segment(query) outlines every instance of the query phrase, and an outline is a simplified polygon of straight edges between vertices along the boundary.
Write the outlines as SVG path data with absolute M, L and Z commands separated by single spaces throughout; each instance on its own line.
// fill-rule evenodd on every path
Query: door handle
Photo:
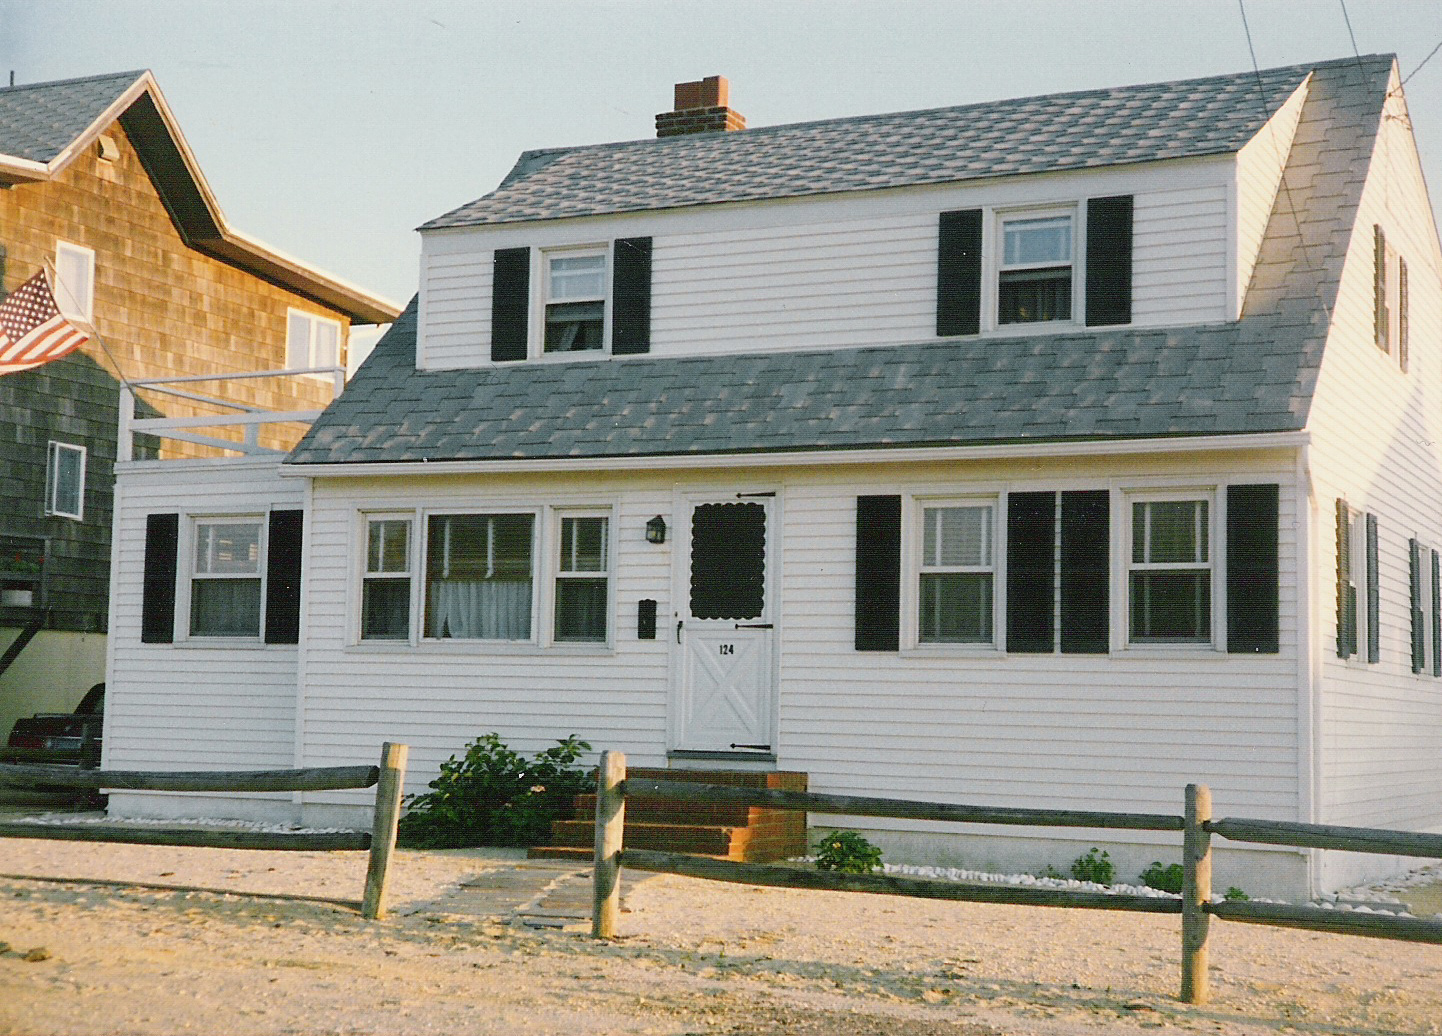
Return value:
M 676 640 L 677 644 L 681 644 L 681 634 L 684 620 L 678 620 L 676 627 Z

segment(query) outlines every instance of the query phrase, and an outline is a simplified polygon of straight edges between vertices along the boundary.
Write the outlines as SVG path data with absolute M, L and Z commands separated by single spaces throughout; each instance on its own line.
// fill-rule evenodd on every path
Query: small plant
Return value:
M 881 867 L 882 851 L 856 831 L 834 831 L 821 840 L 818 846 L 816 865 L 821 870 L 855 874 L 868 874 Z
M 1059 870 L 1055 866 L 1048 864 L 1043 870 L 1039 876 L 1046 879 L 1057 880 L 1065 880 L 1066 876 Z
M 1140 879 L 1144 885 L 1162 891 L 1177 894 L 1182 890 L 1184 868 L 1180 863 L 1174 863 L 1164 867 L 1159 861 L 1155 861 L 1141 873 Z
M 399 840 L 403 846 L 419 848 L 449 848 L 479 846 L 520 846 L 542 844 L 549 840 L 551 821 L 570 817 L 575 797 L 592 785 L 592 775 L 574 764 L 591 746 L 572 735 L 529 759 L 507 747 L 495 732 L 483 735 L 468 745 L 462 758 L 453 756 L 440 766 L 440 774 L 429 784 L 430 792 L 411 797 L 399 827 Z
M 1073 861 L 1070 870 L 1072 877 L 1077 880 L 1090 882 L 1101 885 L 1111 885 L 1115 876 L 1115 869 L 1107 852 L 1093 846 L 1087 853 Z
M 1250 896 L 1237 886 L 1230 886 L 1223 895 L 1224 900 L 1231 902 L 1245 902 L 1250 901 Z

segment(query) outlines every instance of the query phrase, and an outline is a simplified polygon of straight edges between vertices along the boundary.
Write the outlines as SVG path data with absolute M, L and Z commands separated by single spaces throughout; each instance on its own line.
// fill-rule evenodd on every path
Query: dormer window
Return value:
M 601 350 L 605 345 L 606 273 L 606 254 L 604 250 L 590 252 L 546 253 L 546 274 L 545 323 L 543 350 L 547 353 Z
M 1073 222 L 1070 213 L 1003 219 L 1001 223 L 1002 255 L 998 265 L 997 320 L 999 325 L 1072 320 Z

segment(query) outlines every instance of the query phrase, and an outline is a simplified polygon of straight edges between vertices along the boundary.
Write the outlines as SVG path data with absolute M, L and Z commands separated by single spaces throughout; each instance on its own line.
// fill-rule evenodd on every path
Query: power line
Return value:
M 1428 54 L 1402 81 L 1401 85 L 1405 86 L 1408 81 L 1437 54 L 1439 50 L 1442 50 L 1442 40 L 1439 41 Z

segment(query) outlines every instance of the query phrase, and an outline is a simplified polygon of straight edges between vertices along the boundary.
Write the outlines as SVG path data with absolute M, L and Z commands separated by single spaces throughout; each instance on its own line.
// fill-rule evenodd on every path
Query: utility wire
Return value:
M 1401 85 L 1405 85 L 1423 67 L 1442 49 L 1442 40 L 1439 41 L 1428 54 L 1402 81 Z

